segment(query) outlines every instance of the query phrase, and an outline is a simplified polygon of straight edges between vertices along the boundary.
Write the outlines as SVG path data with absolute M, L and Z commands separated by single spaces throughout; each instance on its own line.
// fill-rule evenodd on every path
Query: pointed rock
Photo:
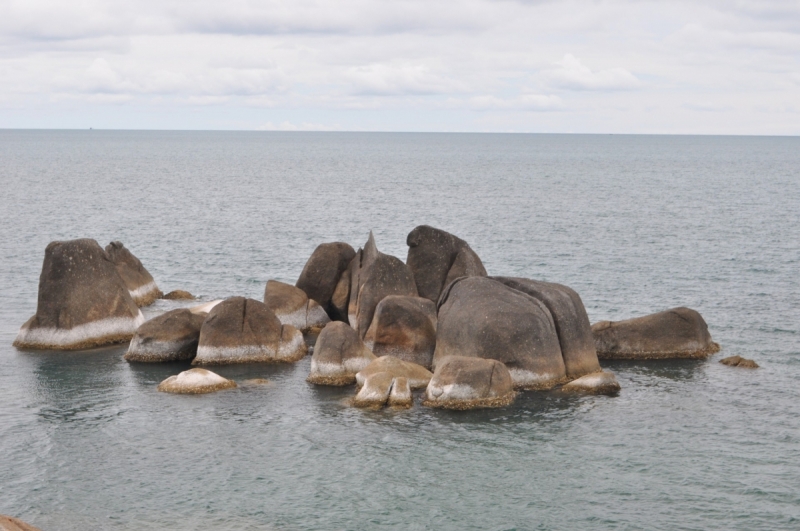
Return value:
M 133 255 L 120 241 L 113 241 L 105 249 L 129 291 L 131 296 L 138 306 L 148 306 L 163 295 L 150 273 L 145 269 L 140 260 Z

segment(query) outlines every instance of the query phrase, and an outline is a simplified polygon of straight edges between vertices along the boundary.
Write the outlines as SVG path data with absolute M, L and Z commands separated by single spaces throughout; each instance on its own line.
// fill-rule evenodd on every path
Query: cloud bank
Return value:
M 389 2 L 370 0 L 244 0 L 179 2 L 175 0 L 74 0 L 0 0 L 0 127 L 79 127 L 205 129 L 490 131 L 640 133 L 800 134 L 800 3 L 795 0 L 706 0 L 669 2 L 642 0 L 396 0 Z

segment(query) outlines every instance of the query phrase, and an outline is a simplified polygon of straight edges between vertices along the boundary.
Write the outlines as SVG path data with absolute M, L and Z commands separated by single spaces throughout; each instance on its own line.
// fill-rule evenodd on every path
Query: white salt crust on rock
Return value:
M 330 320 L 329 316 L 316 301 L 309 299 L 307 304 L 293 312 L 289 313 L 281 313 L 276 310 L 276 315 L 283 325 L 290 325 L 302 331 L 307 332 L 316 329 L 322 329 Z
M 148 305 L 160 297 L 162 293 L 156 285 L 155 281 L 152 281 L 133 290 L 129 290 L 129 293 L 134 300 L 139 305 Z
M 369 365 L 374 359 L 364 357 L 362 358 L 353 357 L 347 359 L 341 363 L 319 362 L 312 358 L 310 372 L 308 379 L 309 383 L 323 383 L 328 380 L 346 379 L 348 381 L 343 384 L 332 384 L 335 385 L 348 385 L 355 382 L 355 375 Z M 320 382 L 314 381 L 319 380 Z
M 243 345 L 235 347 L 216 347 L 202 345 L 198 347 L 197 354 L 191 364 L 196 365 L 204 365 L 227 364 L 261 362 L 296 362 L 303 358 L 308 353 L 308 348 L 300 331 L 290 325 L 285 325 L 284 332 L 291 331 L 291 338 L 285 341 L 281 341 L 277 349 L 270 345 Z
M 594 394 L 605 394 L 612 395 L 618 393 L 621 388 L 615 376 L 612 372 L 603 370 L 599 372 L 589 374 L 565 384 L 560 390 L 571 392 L 582 392 Z
M 14 342 L 14 347 L 30 349 L 49 349 L 72 350 L 86 349 L 109 344 L 129 341 L 135 333 L 137 328 L 146 321 L 140 310 L 136 318 L 118 317 L 108 318 L 76 326 L 70 329 L 52 328 L 29 328 L 29 322 L 22 326 Z
M 372 374 L 364 380 L 363 386 L 361 387 L 353 401 L 354 407 L 371 408 L 379 408 L 384 406 L 388 401 L 394 378 L 391 374 L 384 372 L 380 372 Z
M 169 377 L 159 384 L 158 391 L 171 393 L 184 394 L 199 394 L 208 393 L 224 389 L 235 388 L 236 384 L 234 381 L 225 379 L 217 374 L 205 369 L 198 368 L 194 368 Z
M 559 384 L 563 383 L 568 380 L 564 374 L 546 373 L 540 373 L 518 368 L 507 368 L 510 374 L 516 389 L 533 390 L 546 390 L 551 389 Z

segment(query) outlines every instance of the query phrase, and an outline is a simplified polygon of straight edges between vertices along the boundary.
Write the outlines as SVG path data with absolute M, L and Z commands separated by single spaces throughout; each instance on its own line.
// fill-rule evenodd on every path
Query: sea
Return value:
M 800 529 L 800 137 L 358 133 L 1 130 L 0 143 L 0 511 L 49 531 L 183 530 L 795 530 Z M 493 275 L 520 276 L 567 284 L 581 295 L 591 321 L 626 319 L 683 305 L 700 311 L 722 351 L 707 360 L 629 361 L 603 362 L 623 386 L 618 396 L 568 396 L 555 391 L 522 393 L 511 407 L 463 412 L 428 409 L 365 411 L 347 406 L 355 390 L 306 384 L 311 359 L 284 365 L 256 364 L 219 367 L 217 373 L 241 382 L 238 389 L 200 396 L 157 393 L 158 382 L 189 367 L 188 363 L 128 364 L 124 345 L 79 352 L 20 351 L 11 346 L 18 329 L 36 310 L 38 280 L 46 245 L 55 239 L 94 238 L 103 246 L 118 239 L 139 257 L 163 291 L 186 289 L 204 301 L 238 295 L 261 299 L 268 279 L 294 283 L 317 244 L 341 240 L 359 248 L 373 230 L 379 250 L 406 260 L 406 234 L 423 223 L 465 238 Z M 760 369 L 724 367 L 718 360 L 732 354 L 756 360 Z M 143 310 L 148 317 L 190 303 L 161 300 Z M 267 378 L 267 385 L 246 385 L 253 378 Z

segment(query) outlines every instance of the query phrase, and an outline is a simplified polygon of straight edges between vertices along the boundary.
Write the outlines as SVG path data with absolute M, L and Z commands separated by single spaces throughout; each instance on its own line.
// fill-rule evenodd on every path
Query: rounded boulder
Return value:
M 319 244 L 306 263 L 295 286 L 304 291 L 309 299 L 316 301 L 328 314 L 331 319 L 338 320 L 346 320 L 346 313 L 338 312 L 332 301 L 337 286 L 341 277 L 356 254 L 353 248 L 349 244 L 341 242 Z
M 426 387 L 433 375 L 430 371 L 419 365 L 398 359 L 392 356 L 384 356 L 376 359 L 363 369 L 356 374 L 356 382 L 359 386 L 363 386 L 368 378 L 374 374 L 383 373 L 389 374 L 393 377 L 403 377 L 407 379 L 409 386 L 413 389 L 417 389 Z
M 470 357 L 450 356 L 439 365 L 426 389 L 424 405 L 430 407 L 463 410 L 469 409 L 506 406 L 513 402 L 516 395 L 510 373 L 503 364 L 495 360 Z
M 420 297 L 391 295 L 384 298 L 376 307 L 372 323 L 366 333 L 364 341 L 376 356 L 390 355 L 402 360 L 414 363 L 430 369 L 436 344 L 436 328 L 437 324 L 436 305 L 430 300 Z
M 127 361 L 140 362 L 167 362 L 193 359 L 196 355 L 201 327 L 207 314 L 196 314 L 187 309 L 177 309 L 165 313 L 143 323 L 137 330 L 124 357 Z
M 327 324 L 318 337 L 312 354 L 310 374 L 306 380 L 310 383 L 320 385 L 349 385 L 356 382 L 356 374 L 375 360 L 375 356 L 359 337 L 355 330 L 346 323 L 335 321 Z
M 289 284 L 269 279 L 265 288 L 264 302 L 275 314 L 284 325 L 291 325 L 305 333 L 321 330 L 330 320 L 329 316 L 317 302 L 309 298 L 303 290 Z

